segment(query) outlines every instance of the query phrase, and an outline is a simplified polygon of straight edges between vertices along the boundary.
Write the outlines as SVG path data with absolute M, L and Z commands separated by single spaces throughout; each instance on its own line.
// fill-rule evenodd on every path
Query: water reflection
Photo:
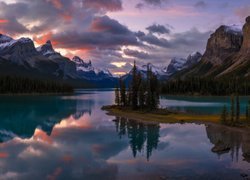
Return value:
M 219 155 L 219 156 L 226 153 L 230 153 L 231 159 L 233 161 L 239 162 L 238 161 L 239 159 L 240 149 L 242 149 L 242 155 L 245 161 L 250 162 L 250 133 L 247 132 L 241 129 L 233 129 L 229 127 L 222 126 L 216 125 L 207 125 L 206 128 L 207 135 L 210 141 L 214 146 L 211 151 L 213 151 Z
M 113 92 L 98 92 L 92 91 L 70 96 L 14 97 L 1 97 L 0 106 L 0 153 L 0 179 L 165 179 L 242 179 L 241 173 L 249 175 L 250 163 L 250 137 L 249 133 L 243 132 L 225 127 L 213 125 L 185 124 L 149 124 L 107 115 L 100 109 L 102 105 L 109 104 L 114 100 Z M 224 151 L 210 151 L 218 148 Z
M 79 119 L 85 113 L 91 114 L 91 110 L 94 105 L 94 101 L 90 99 L 82 100 L 78 101 L 75 99 L 55 97 L 53 96 L 44 96 L 40 97 L 36 96 L 32 97 L 24 96 L 17 97 L 3 96 L 0 102 L 0 143 L 11 139 L 15 137 L 30 138 L 34 133 L 36 128 L 38 127 L 44 131 L 49 135 L 51 134 L 53 127 L 63 119 L 69 117 L 73 115 L 75 119 Z
M 153 150 L 156 150 L 158 146 L 159 140 L 160 134 L 159 136 L 160 129 L 160 125 L 158 124 L 151 124 L 147 123 L 147 124 L 133 120 L 130 120 L 125 118 L 117 117 L 114 121 L 116 126 L 116 130 L 120 138 L 121 138 L 126 135 L 127 135 L 129 139 L 129 143 L 134 157 L 136 157 L 137 153 L 141 153 L 141 155 L 145 149 L 146 152 L 146 156 L 148 161 L 152 154 Z

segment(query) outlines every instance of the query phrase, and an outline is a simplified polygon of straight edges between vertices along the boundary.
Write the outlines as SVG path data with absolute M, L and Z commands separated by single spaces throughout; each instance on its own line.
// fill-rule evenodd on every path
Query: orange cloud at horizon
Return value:
M 0 152 L 0 158 L 5 158 L 9 157 L 9 154 L 6 152 Z
M 9 20 L 5 19 L 0 19 L 0 24 L 5 24 L 9 22 Z
M 52 39 L 53 33 L 52 32 L 48 32 L 48 33 L 37 36 L 33 36 L 33 40 L 39 45 L 45 44 L 47 41 Z M 55 45 L 59 44 L 59 43 L 55 41 L 51 41 L 52 44 Z

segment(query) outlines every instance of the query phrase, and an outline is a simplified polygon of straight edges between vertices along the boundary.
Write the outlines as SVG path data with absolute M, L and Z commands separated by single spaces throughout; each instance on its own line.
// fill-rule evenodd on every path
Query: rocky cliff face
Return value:
M 243 43 L 241 49 L 241 53 L 250 53 L 250 16 L 246 18 L 246 22 L 243 28 L 243 34 L 244 38 L 243 39 Z
M 195 52 L 191 54 L 187 57 L 186 63 L 184 65 L 184 69 L 190 68 L 200 62 L 201 58 L 202 58 L 202 54 L 199 52 Z
M 243 37 L 242 30 L 236 26 L 221 26 L 212 34 L 208 41 L 206 50 L 204 55 L 203 56 L 202 61 L 211 63 L 214 65 L 220 65 L 224 63 L 226 59 L 232 55 L 240 50 L 243 41 Z
M 37 48 L 37 51 L 43 55 L 44 56 L 49 57 L 53 56 L 54 58 L 54 56 L 59 57 L 61 56 L 60 53 L 56 52 L 54 49 L 50 40 L 48 40 L 45 44 Z
M 59 53 L 55 51 L 52 45 L 51 41 L 47 41 L 46 43 L 36 49 L 33 42 L 31 39 L 27 38 L 14 39 L 5 35 L 0 34 L 0 63 L 1 75 L 14 75 L 37 78 L 46 79 L 53 79 L 61 81 L 62 80 L 75 86 L 84 86 L 84 83 L 88 84 L 94 87 L 113 87 L 117 82 L 116 80 L 108 70 L 104 69 L 97 69 L 92 66 L 91 62 L 85 63 L 79 58 L 74 58 L 73 61 L 68 58 L 63 56 Z M 78 71 L 80 67 L 81 71 Z
M 15 40 L 11 39 L 6 36 L 1 35 L 2 39 L 1 37 L 2 40 L 0 44 L 0 56 L 8 59 L 14 63 L 21 65 L 24 65 L 27 58 L 28 59 L 31 57 L 39 55 L 35 48 L 34 44 L 32 40 L 28 38 L 21 38 L 17 40 Z
M 228 78 L 237 76 L 241 78 L 246 78 L 250 77 L 250 17 L 248 17 L 242 31 L 241 27 L 235 25 L 231 26 L 222 26 L 217 29 L 211 36 L 208 41 L 207 45 L 206 50 L 199 63 L 188 71 L 181 75 L 181 78 L 185 79 L 185 78 L 194 76 L 216 78 Z

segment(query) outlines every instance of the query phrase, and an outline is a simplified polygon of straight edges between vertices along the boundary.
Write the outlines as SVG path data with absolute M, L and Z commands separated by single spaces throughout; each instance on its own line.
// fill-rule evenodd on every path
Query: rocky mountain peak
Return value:
M 246 18 L 246 22 L 244 26 L 243 27 L 243 33 L 244 39 L 243 37 L 243 42 L 241 50 L 242 51 L 249 53 L 250 51 L 250 16 Z
M 51 45 L 52 46 L 51 40 L 49 40 L 45 43 L 48 45 Z
M 3 43 L 9 42 L 13 40 L 11 37 L 4 35 L 0 33 L 0 44 Z
M 184 63 L 184 68 L 189 68 L 196 64 L 201 60 L 202 56 L 203 55 L 199 52 L 195 52 L 191 54 L 187 57 L 187 60 L 185 64 Z
M 224 62 L 222 61 L 226 59 L 226 56 L 230 56 L 231 54 L 239 51 L 242 45 L 243 39 L 242 31 L 241 31 L 239 27 L 234 25 L 232 26 L 225 26 L 223 25 L 218 28 L 210 37 L 207 44 L 206 51 L 204 55 L 202 60 L 206 62 L 209 62 L 213 64 L 221 64 Z
M 74 56 L 72 59 L 72 61 L 79 65 L 83 65 L 82 66 L 87 68 L 88 67 L 92 67 L 92 63 L 89 59 L 89 63 L 88 61 L 87 63 L 79 57 L 78 56 Z
M 46 43 L 37 48 L 37 51 L 43 55 L 47 57 L 55 56 L 56 54 L 56 57 L 61 55 L 59 54 L 61 53 L 56 52 L 54 49 L 52 44 L 50 40 L 49 39 Z

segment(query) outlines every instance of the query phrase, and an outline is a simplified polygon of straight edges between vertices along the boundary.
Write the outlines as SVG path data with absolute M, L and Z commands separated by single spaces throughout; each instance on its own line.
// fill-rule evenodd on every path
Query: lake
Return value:
M 114 93 L 109 90 L 77 90 L 74 95 L 18 96 L 0 96 L 0 179 L 68 179 L 103 179 L 180 179 L 242 179 L 250 177 L 250 134 L 215 125 L 193 124 L 157 124 L 143 123 L 118 117 L 108 116 L 100 108 L 104 105 L 112 104 L 114 100 Z M 224 104 L 229 104 L 230 97 L 190 97 L 162 96 L 160 106 L 183 111 L 189 111 L 199 113 L 219 113 Z M 225 142 L 230 149 L 216 154 L 210 150 L 219 142 Z M 242 96 L 242 114 L 248 99 Z

